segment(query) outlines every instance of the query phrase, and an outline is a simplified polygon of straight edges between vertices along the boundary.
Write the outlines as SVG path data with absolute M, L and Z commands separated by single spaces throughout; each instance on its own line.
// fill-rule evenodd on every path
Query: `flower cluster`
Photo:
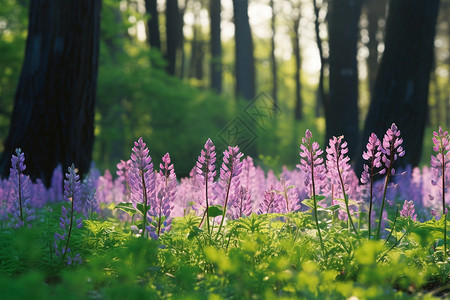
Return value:
M 382 146 L 382 161 L 384 165 L 384 169 L 380 170 L 380 174 L 384 174 L 389 171 L 393 175 L 395 174 L 395 170 L 392 165 L 399 157 L 404 157 L 405 153 L 402 146 L 403 140 L 400 136 L 400 131 L 394 122 L 384 135 Z
M 153 166 L 152 159 L 149 154 L 149 150 L 141 137 L 135 144 L 132 150 L 131 159 L 132 163 L 129 172 L 129 180 L 131 191 L 131 198 L 134 206 L 142 205 L 143 209 L 142 213 L 144 218 L 143 231 L 143 236 L 145 236 L 146 222 L 147 218 L 146 217 L 150 204 L 155 202 L 156 184 L 155 175 L 153 171 Z
M 300 146 L 300 163 L 296 167 L 300 169 L 306 174 L 304 183 L 306 187 L 309 187 L 313 184 L 319 188 L 325 186 L 326 182 L 326 169 L 321 156 L 323 152 L 317 142 L 312 142 L 312 133 L 308 128 L 305 133 L 305 137 L 302 138 L 302 143 Z
M 23 172 L 26 168 L 24 154 L 19 147 L 16 151 L 16 155 L 13 155 L 11 159 L 11 164 L 9 180 L 11 189 L 10 194 L 10 199 L 9 212 L 14 218 L 15 227 L 17 228 L 26 225 L 31 226 L 30 222 L 34 217 L 34 210 L 31 204 L 31 181 L 28 176 L 24 175 Z
M 400 216 L 403 217 L 408 218 L 406 217 L 411 217 L 412 220 L 416 221 L 417 216 L 415 213 L 415 208 L 414 204 L 412 200 L 408 201 L 409 200 L 405 200 L 403 206 L 402 210 L 400 212 Z
M 369 138 L 369 140 L 366 146 L 367 151 L 362 153 L 362 157 L 369 163 L 363 165 L 363 171 L 361 177 L 361 183 L 366 184 L 373 181 L 373 177 L 375 174 L 376 169 L 381 168 L 382 164 L 381 163 L 381 156 L 382 152 L 381 147 L 381 142 L 375 133 L 372 133 Z
M 155 198 L 150 203 L 150 208 L 147 215 L 149 226 L 146 228 L 152 238 L 157 239 L 159 235 L 171 229 L 171 225 L 172 219 L 170 215 L 174 207 L 174 203 L 177 186 L 177 182 L 173 164 L 171 164 L 170 154 L 166 153 L 162 159 L 163 163 L 160 164 L 160 171 L 157 176 L 156 181 L 156 187 L 157 193 Z
M 82 217 L 76 218 L 76 213 L 80 213 L 83 208 L 81 202 L 81 184 L 79 176 L 76 172 L 75 166 L 72 163 L 72 166 L 68 168 L 68 172 L 66 174 L 66 180 L 64 180 L 64 197 L 65 201 L 70 203 L 70 207 L 68 210 L 64 204 L 61 208 L 60 227 L 62 233 L 55 232 L 54 239 L 54 248 L 56 256 L 61 258 L 62 263 L 66 257 L 67 259 L 67 264 L 71 264 L 74 262 L 82 263 L 79 254 L 72 257 L 69 253 L 71 250 L 69 246 L 70 244 L 70 239 L 74 225 L 78 230 L 83 226 Z

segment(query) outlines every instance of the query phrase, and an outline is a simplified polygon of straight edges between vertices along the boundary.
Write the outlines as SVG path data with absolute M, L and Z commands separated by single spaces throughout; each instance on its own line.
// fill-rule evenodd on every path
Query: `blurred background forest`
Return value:
M 102 169 L 114 169 L 116 163 L 129 157 L 134 141 L 141 136 L 149 145 L 151 155 L 157 164 L 166 152 L 170 153 L 178 175 L 187 176 L 207 138 L 212 138 L 220 153 L 225 149 L 226 139 L 221 134 L 231 126 L 237 117 L 246 124 L 253 124 L 243 112 L 250 103 L 269 103 L 274 111 L 267 110 L 264 124 L 250 128 L 255 135 L 246 150 L 264 167 L 280 170 L 283 164 L 293 168 L 299 161 L 299 143 L 307 127 L 324 148 L 326 136 L 345 134 L 352 142 L 352 155 L 360 155 L 357 148 L 366 143 L 367 136 L 361 136 L 376 84 L 379 66 L 385 50 L 386 26 L 390 1 L 378 0 L 363 0 L 352 6 L 341 0 L 103 0 L 101 6 L 97 92 L 95 107 L 95 140 L 92 154 L 96 165 Z M 3 0 L 0 6 L 0 152 L 2 152 L 9 129 L 16 91 L 24 58 L 28 27 L 29 0 Z M 421 152 L 422 162 L 428 163 L 431 150 L 431 132 L 441 125 L 447 129 L 450 123 L 450 58 L 449 54 L 450 34 L 450 0 L 436 1 L 439 12 L 436 21 L 430 77 L 426 84 L 428 111 L 424 110 L 427 128 L 424 141 L 428 146 Z M 342 68 L 334 72 L 343 56 L 353 68 Z M 334 74 L 347 74 L 350 81 L 332 79 Z M 347 104 L 342 93 L 355 100 Z M 350 123 L 342 125 L 340 119 Z M 384 132 L 389 126 L 378 129 Z

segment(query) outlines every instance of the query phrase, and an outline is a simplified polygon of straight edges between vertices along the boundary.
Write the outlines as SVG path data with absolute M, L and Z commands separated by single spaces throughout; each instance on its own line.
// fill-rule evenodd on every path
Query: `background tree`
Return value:
M 245 99 L 250 100 L 255 97 L 255 72 L 253 48 L 253 44 L 248 15 L 248 0 L 233 0 L 233 6 L 235 29 L 235 55 L 236 59 L 235 63 L 236 93 L 237 97 L 242 97 Z
M 292 26 L 292 39 L 293 49 L 295 64 L 295 97 L 294 116 L 295 120 L 301 120 L 303 117 L 303 103 L 301 93 L 301 63 L 300 40 L 300 31 L 301 9 L 301 1 L 291 2 L 292 14 L 291 12 Z
M 33 179 L 40 178 L 49 187 L 53 170 L 60 163 L 65 170 L 73 162 L 82 174 L 87 173 L 90 167 L 94 137 L 94 110 L 96 90 L 99 43 L 100 0 L 85 0 L 64 2 L 47 0 L 43 1 L 33 0 L 30 2 L 28 35 L 26 45 L 25 57 L 16 94 L 9 132 L 0 161 L 0 171 L 5 177 L 9 172 L 9 162 L 14 150 L 20 147 L 26 156 L 27 171 Z
M 378 76 L 376 80 L 369 110 L 366 120 L 362 140 L 366 140 L 371 132 L 375 132 L 380 137 L 394 121 L 402 133 L 406 155 L 398 162 L 404 166 L 410 164 L 414 166 L 419 163 L 428 108 L 428 96 L 430 73 L 432 69 L 434 41 L 440 0 L 419 0 L 415 1 L 401 0 L 390 0 L 386 27 L 385 50 L 379 68 Z M 359 160 L 358 167 L 362 164 Z
M 147 23 L 148 25 L 148 32 L 149 36 L 148 41 L 151 47 L 152 48 L 161 49 L 161 44 L 159 26 L 159 20 L 157 6 L 157 0 L 145 0 L 146 9 L 148 14 L 149 14 L 149 18 Z
M 210 31 L 211 35 L 210 39 L 211 59 L 210 67 L 211 71 L 211 87 L 218 93 L 222 93 L 222 55 L 221 30 L 221 0 L 210 0 L 210 7 L 209 11 L 210 15 Z
M 168 63 L 167 70 L 170 75 L 176 75 L 176 71 L 178 52 L 182 51 L 183 39 L 183 31 L 182 33 L 183 22 L 182 15 L 179 9 L 178 0 L 166 0 L 166 10 L 165 14 L 166 18 L 166 59 Z
M 359 35 L 358 27 L 361 8 L 361 1 L 341 0 L 331 0 L 329 10 L 329 46 L 330 50 L 329 59 L 330 76 L 329 81 L 329 97 L 327 102 L 326 117 L 326 141 L 333 136 L 343 135 L 348 144 L 349 154 L 350 159 L 355 155 L 359 137 L 358 120 L 358 82 L 357 57 L 357 43 Z
M 277 93 L 278 95 L 277 83 L 278 79 L 277 78 L 277 61 L 275 53 L 276 53 L 275 39 L 276 31 L 276 12 L 275 7 L 274 0 L 270 0 L 270 6 L 272 11 L 271 22 L 271 55 L 270 59 L 271 63 L 272 83 L 272 99 L 274 103 L 274 109 L 278 104 L 278 98 Z

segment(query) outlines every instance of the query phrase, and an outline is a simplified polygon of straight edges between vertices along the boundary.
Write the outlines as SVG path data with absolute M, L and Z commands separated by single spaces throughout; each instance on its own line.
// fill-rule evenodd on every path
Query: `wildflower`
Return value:
M 68 260 L 67 264 L 71 264 L 74 260 L 80 263 L 79 255 L 75 255 L 73 258 L 67 254 L 71 251 L 69 247 L 70 243 L 70 238 L 72 234 L 74 225 L 78 230 L 83 226 L 82 221 L 82 217 L 76 218 L 75 212 L 79 213 L 82 211 L 81 196 L 81 185 L 79 176 L 76 172 L 75 165 L 70 166 L 66 175 L 67 180 L 64 180 L 64 197 L 65 201 L 70 203 L 69 211 L 64 205 L 61 207 L 60 228 L 63 234 L 56 232 L 53 239 L 55 239 L 54 243 L 55 253 L 57 257 L 61 257 L 61 262 L 63 262 L 66 256 Z
M 349 162 L 349 158 L 345 155 L 348 151 L 347 142 L 343 141 L 343 136 L 330 138 L 329 141 L 329 146 L 326 150 L 327 154 L 327 168 L 329 175 L 332 184 L 336 185 L 342 192 L 346 208 L 348 219 L 354 230 L 356 235 L 358 235 L 358 233 L 352 219 L 350 212 L 349 205 L 349 201 L 347 193 L 348 187 L 352 181 L 352 172 L 351 167 L 348 162 Z
M 163 163 L 160 164 L 160 170 L 156 178 L 156 189 L 157 191 L 156 196 L 150 203 L 150 209 L 147 216 L 149 226 L 146 228 L 152 238 L 156 239 L 163 233 L 170 230 L 172 219 L 170 215 L 174 207 L 174 203 L 177 184 L 176 173 L 175 175 L 174 167 L 171 161 L 169 153 L 166 153 L 162 159 Z
M 132 150 L 131 161 L 132 161 L 129 173 L 132 203 L 136 208 L 138 204 L 142 204 L 143 210 L 143 238 L 145 235 L 146 224 L 147 218 L 147 212 L 148 212 L 150 203 L 154 202 L 155 196 L 155 175 L 153 171 L 153 166 L 152 159 L 149 155 L 149 151 L 141 137 L 135 144 Z
M 369 205 L 368 222 L 368 240 L 371 236 L 371 226 L 372 222 L 371 220 L 372 216 L 373 196 L 374 177 L 376 173 L 376 169 L 380 168 L 382 166 L 381 161 L 381 142 L 375 133 L 372 133 L 369 138 L 369 140 L 366 147 L 367 151 L 362 153 L 362 157 L 369 163 L 363 165 L 363 171 L 361 177 L 361 183 L 365 184 L 370 183 Z
M 19 147 L 16 151 L 16 155 L 12 155 L 9 181 L 11 189 L 9 211 L 13 216 L 15 220 L 15 227 L 20 227 L 26 224 L 30 226 L 30 222 L 34 217 L 34 210 L 31 205 L 31 192 L 32 186 L 30 178 L 22 173 L 26 168 L 24 154 Z
M 416 221 L 417 214 L 416 216 L 415 212 L 415 208 L 414 204 L 412 200 L 411 201 L 405 200 L 403 206 L 402 210 L 400 212 L 400 216 L 403 217 L 408 218 L 406 217 L 411 217 L 412 220 Z
M 302 138 L 302 143 L 300 146 L 301 150 L 299 154 L 301 158 L 300 163 L 296 166 L 299 168 L 306 174 L 305 181 L 305 186 L 311 185 L 311 197 L 313 200 L 313 208 L 315 219 L 316 225 L 322 249 L 326 256 L 326 252 L 322 238 L 319 225 L 317 210 L 316 189 L 316 183 L 320 189 L 320 186 L 324 184 L 326 176 L 325 173 L 325 167 L 323 163 L 323 158 L 319 157 L 323 152 L 317 142 L 312 142 L 312 134 L 308 128 L 305 133 L 305 137 Z
M 223 208 L 222 220 L 221 220 L 217 235 L 218 236 L 223 225 L 227 209 L 227 206 L 230 199 L 233 203 L 234 195 L 238 193 L 239 188 L 240 184 L 239 177 L 242 171 L 242 164 L 241 159 L 243 155 L 239 150 L 237 146 L 233 147 L 229 146 L 224 152 L 223 162 L 220 171 L 220 178 L 219 183 L 217 186 L 217 193 L 220 194 L 225 195 L 224 201 Z
M 207 224 L 208 232 L 210 232 L 209 213 L 209 207 L 211 203 L 215 199 L 216 195 L 212 191 L 214 184 L 214 178 L 216 175 L 215 167 L 216 157 L 215 147 L 211 139 L 208 139 L 205 144 L 204 149 L 201 150 L 201 154 L 198 158 L 196 165 L 196 173 L 202 177 L 202 183 L 204 187 L 205 195 L 201 201 L 200 205 L 205 205 L 205 210 L 203 216 L 206 216 L 206 220 Z M 202 219 L 201 223 L 204 221 Z
M 382 152 L 382 161 L 384 166 L 380 173 L 381 174 L 385 174 L 385 181 L 383 194 L 378 226 L 377 229 L 376 238 L 379 239 L 384 208 L 386 197 L 386 193 L 388 185 L 391 175 L 395 175 L 395 169 L 393 168 L 393 164 L 399 157 L 403 157 L 405 153 L 401 145 L 403 141 L 400 137 L 400 131 L 397 127 L 395 123 L 393 123 L 384 136 L 381 150 Z
M 444 261 L 447 257 L 447 230 L 446 226 L 447 220 L 447 212 L 445 195 L 447 190 L 447 188 L 450 183 L 450 176 L 449 172 L 448 167 L 450 160 L 450 144 L 449 140 L 450 138 L 448 132 L 443 130 L 440 126 L 438 132 L 433 132 L 433 150 L 437 152 L 436 156 L 431 155 L 431 163 L 432 173 L 434 178 L 431 180 L 432 186 L 440 186 L 440 192 L 442 199 L 442 212 L 444 220 Z

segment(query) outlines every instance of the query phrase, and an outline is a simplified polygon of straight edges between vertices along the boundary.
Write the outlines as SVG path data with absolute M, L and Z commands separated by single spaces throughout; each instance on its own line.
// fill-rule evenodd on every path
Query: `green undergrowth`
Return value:
M 345 222 L 335 221 L 321 224 L 326 252 L 322 252 L 311 217 L 310 213 L 299 213 L 255 215 L 226 223 L 223 231 L 219 234 L 199 228 L 200 218 L 192 215 L 174 219 L 172 230 L 162 235 L 157 241 L 136 236 L 129 223 L 102 219 L 84 221 L 84 227 L 74 231 L 71 248 L 74 253 L 80 253 L 84 262 L 80 265 L 64 265 L 53 253 L 53 236 L 59 221 L 56 213 L 48 212 L 32 228 L 8 229 L 3 228 L 0 232 L 0 292 L 2 299 L 360 299 L 436 299 L 448 297 L 450 286 L 450 265 L 442 261 L 441 221 L 416 222 L 405 218 L 398 218 L 394 224 L 390 223 L 392 232 L 388 240 L 370 241 L 360 231 L 360 238 L 349 232 Z

